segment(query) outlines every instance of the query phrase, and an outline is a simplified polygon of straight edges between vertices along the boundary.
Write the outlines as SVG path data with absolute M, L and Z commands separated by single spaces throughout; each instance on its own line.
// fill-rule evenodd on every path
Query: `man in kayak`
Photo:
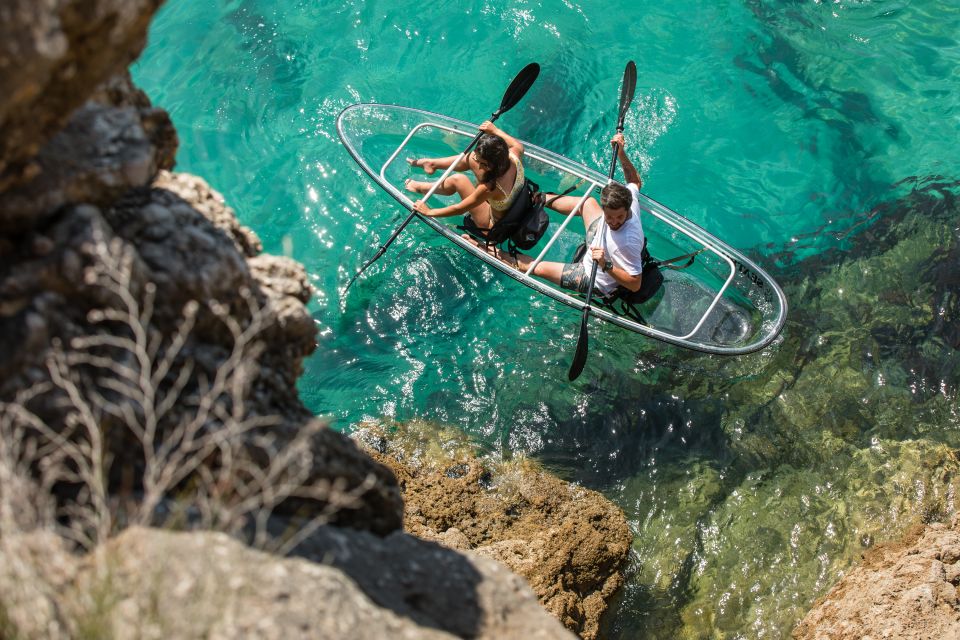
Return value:
M 595 287 L 602 295 L 609 295 L 620 286 L 634 293 L 641 288 L 645 237 L 640 219 L 639 192 L 643 180 L 625 152 L 626 143 L 622 134 L 617 132 L 610 143 L 616 145 L 627 187 L 613 182 L 602 189 L 600 202 L 591 197 L 586 200 L 580 210 L 573 211 L 580 199 L 571 195 L 554 198 L 551 194 L 546 194 L 548 206 L 559 213 L 570 215 L 581 215 L 585 224 L 587 249 L 581 259 L 566 263 L 544 261 L 538 264 L 533 273 L 565 288 L 586 294 L 594 261 L 598 264 Z M 525 272 L 534 258 L 517 252 L 516 257 L 491 247 L 486 249 L 506 263 Z

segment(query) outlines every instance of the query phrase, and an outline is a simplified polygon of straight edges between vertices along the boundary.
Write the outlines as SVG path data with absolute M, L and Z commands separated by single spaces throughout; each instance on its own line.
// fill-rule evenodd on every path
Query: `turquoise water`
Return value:
M 631 580 L 608 620 L 609 637 L 786 637 L 799 614 L 845 570 L 865 544 L 900 531 L 936 494 L 951 511 L 949 447 L 958 446 L 956 301 L 956 182 L 960 176 L 960 6 L 953 2 L 637 2 L 620 5 L 591 1 L 328 2 L 241 0 L 211 4 L 169 0 L 152 25 L 148 49 L 132 69 L 137 82 L 170 113 L 182 138 L 177 169 L 204 176 L 262 239 L 268 252 L 291 255 L 305 265 L 318 292 L 310 307 L 321 332 L 299 386 L 307 406 L 344 429 L 364 419 L 417 417 L 457 425 L 498 455 L 535 455 L 563 475 L 603 491 L 624 508 L 637 534 Z M 410 226 L 343 301 L 340 293 L 347 280 L 406 215 L 361 172 L 336 140 L 335 117 L 349 103 L 376 101 L 422 107 L 476 122 L 490 116 L 512 76 L 530 60 L 542 64 L 541 76 L 521 104 L 497 123 L 511 133 L 589 165 L 606 167 L 623 65 L 636 60 L 639 83 L 624 135 L 647 183 L 643 190 L 748 254 L 777 276 L 790 296 L 792 314 L 780 346 L 734 361 L 686 354 L 607 326 L 591 325 L 591 360 L 575 385 L 565 381 L 580 317 L 462 255 L 420 224 Z

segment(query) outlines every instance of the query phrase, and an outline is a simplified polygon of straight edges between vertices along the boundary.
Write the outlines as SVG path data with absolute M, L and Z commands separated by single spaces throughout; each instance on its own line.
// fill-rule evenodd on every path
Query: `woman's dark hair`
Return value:
M 493 192 L 497 187 L 496 181 L 507 172 L 511 165 L 508 146 L 504 140 L 498 136 L 485 133 L 480 138 L 475 148 L 475 153 L 486 169 L 478 179 Z

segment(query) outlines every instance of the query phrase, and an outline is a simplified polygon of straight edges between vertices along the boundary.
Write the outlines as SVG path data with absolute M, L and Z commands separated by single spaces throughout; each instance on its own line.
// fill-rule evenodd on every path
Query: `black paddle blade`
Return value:
M 624 127 L 624 121 L 628 110 L 634 96 L 636 84 L 636 66 L 633 61 L 629 61 L 625 68 L 621 88 L 620 102 L 617 127 L 617 132 L 622 132 Z M 615 145 L 612 154 L 611 164 L 608 177 L 612 180 L 615 174 L 617 154 L 617 146 Z
M 625 116 L 634 97 L 635 92 L 637 75 L 636 66 L 633 61 L 629 61 L 626 66 L 624 72 L 621 91 L 617 130 L 622 132 Z
M 580 330 L 575 355 L 568 374 L 568 378 L 571 382 L 578 377 L 582 371 L 586 361 L 588 353 L 588 336 L 587 325 L 589 317 L 590 305 L 592 299 L 598 266 L 598 262 L 594 262 L 591 269 L 590 281 L 588 287 L 585 305 L 582 316 Z M 597 232 L 603 233 L 602 227 Z
M 495 119 L 515 106 L 524 96 L 537 79 L 540 71 L 540 67 L 538 63 L 530 63 L 520 71 L 505 91 L 499 109 L 493 114 L 492 119 Z
M 576 350 L 568 375 L 568 380 L 572 382 L 580 376 L 584 368 L 588 354 L 588 333 L 587 329 L 588 309 L 584 309 Z
M 568 380 L 573 381 L 582 373 L 588 354 L 588 335 L 587 324 L 589 312 L 597 271 L 597 263 L 593 262 L 587 294 L 575 355 L 568 374 Z M 630 60 L 625 67 L 621 89 L 617 129 L 618 132 L 622 131 L 625 117 L 634 96 L 636 85 L 636 64 Z M 616 169 L 617 153 L 617 146 L 615 144 L 610 164 L 609 177 L 613 178 Z M 603 232 L 602 228 L 599 232 Z

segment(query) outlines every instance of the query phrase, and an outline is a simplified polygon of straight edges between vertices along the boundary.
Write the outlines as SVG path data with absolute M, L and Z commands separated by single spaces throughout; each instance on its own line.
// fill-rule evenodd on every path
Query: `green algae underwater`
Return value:
M 960 7 L 949 1 L 636 2 L 613 9 L 599 0 L 520 0 L 419 3 L 235 0 L 209 5 L 168 0 L 152 27 L 148 48 L 133 68 L 135 80 L 172 116 L 182 139 L 177 169 L 204 176 L 262 239 L 268 252 L 289 255 L 306 265 L 317 291 L 312 306 L 320 341 L 299 383 L 303 401 L 345 430 L 366 419 L 424 420 L 456 427 L 496 457 L 530 456 L 566 478 L 602 492 L 625 510 L 636 539 L 628 583 L 605 619 L 608 638 L 785 638 L 802 615 L 873 542 L 897 536 L 914 522 L 946 519 L 957 512 L 960 354 L 960 74 Z M 733 360 L 688 353 L 597 323 L 590 324 L 591 358 L 576 384 L 566 382 L 580 317 L 461 254 L 421 225 L 411 225 L 341 302 L 343 285 L 406 214 L 357 169 L 335 137 L 334 118 L 349 103 L 377 101 L 420 107 L 475 121 L 488 117 L 509 80 L 526 62 L 539 61 L 542 75 L 521 104 L 497 122 L 507 131 L 591 166 L 605 167 L 623 64 L 636 59 L 639 86 L 625 126 L 629 152 L 645 176 L 645 192 L 742 250 L 777 277 L 792 306 L 783 338 L 763 352 Z

